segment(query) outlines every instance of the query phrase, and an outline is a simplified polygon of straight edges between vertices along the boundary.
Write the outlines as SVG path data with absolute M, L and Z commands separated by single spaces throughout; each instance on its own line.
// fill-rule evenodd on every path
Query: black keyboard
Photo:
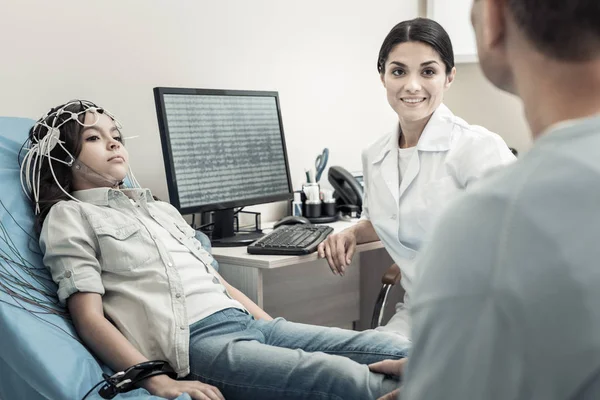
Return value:
M 316 251 L 317 247 L 334 229 L 325 225 L 319 225 L 299 224 L 297 225 L 285 225 L 279 227 L 247 247 L 247 252 L 251 254 L 272 255 L 302 255 L 309 254 Z

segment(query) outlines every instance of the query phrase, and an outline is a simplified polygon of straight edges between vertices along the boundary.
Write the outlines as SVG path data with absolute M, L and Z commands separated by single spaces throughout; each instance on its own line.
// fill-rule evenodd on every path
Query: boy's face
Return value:
M 109 181 L 115 181 L 119 182 L 124 179 L 128 171 L 128 153 L 122 142 L 122 136 L 114 121 L 105 114 L 88 112 L 85 115 L 84 125 L 95 125 L 83 128 L 82 133 L 81 151 L 77 159 L 96 173 L 104 177 Z M 105 186 L 97 183 L 97 180 L 86 178 L 85 173 L 77 177 L 77 190 L 87 189 Z

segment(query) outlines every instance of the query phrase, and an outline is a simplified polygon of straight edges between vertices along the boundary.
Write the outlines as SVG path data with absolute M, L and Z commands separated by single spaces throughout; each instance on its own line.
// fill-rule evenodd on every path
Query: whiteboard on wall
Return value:
M 472 2 L 474 0 L 427 0 L 427 17 L 433 19 L 442 25 L 448 33 L 451 39 L 454 48 L 455 58 L 455 62 L 459 63 L 472 62 L 477 62 L 477 51 L 475 37 L 471 23 L 470 15 Z

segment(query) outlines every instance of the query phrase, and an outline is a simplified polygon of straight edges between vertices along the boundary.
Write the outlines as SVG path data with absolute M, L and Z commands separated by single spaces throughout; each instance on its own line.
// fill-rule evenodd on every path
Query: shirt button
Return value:
M 177 293 L 176 296 L 176 298 L 181 298 L 181 294 L 179 293 Z
M 170 262 L 166 265 L 168 265 L 168 267 L 172 267 L 174 265 Z
M 66 278 L 70 278 L 72 275 L 70 271 L 66 271 L 65 276 Z
M 392 214 L 391 219 L 394 220 L 398 217 L 397 216 L 396 214 Z
M 182 330 L 185 330 L 187 328 L 184 326 L 180 326 L 181 331 Z

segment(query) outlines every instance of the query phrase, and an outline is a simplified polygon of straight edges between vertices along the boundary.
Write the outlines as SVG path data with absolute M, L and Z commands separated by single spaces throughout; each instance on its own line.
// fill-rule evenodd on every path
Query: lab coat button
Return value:
M 72 275 L 70 271 L 66 271 L 65 273 L 65 277 L 68 278 L 70 278 Z

